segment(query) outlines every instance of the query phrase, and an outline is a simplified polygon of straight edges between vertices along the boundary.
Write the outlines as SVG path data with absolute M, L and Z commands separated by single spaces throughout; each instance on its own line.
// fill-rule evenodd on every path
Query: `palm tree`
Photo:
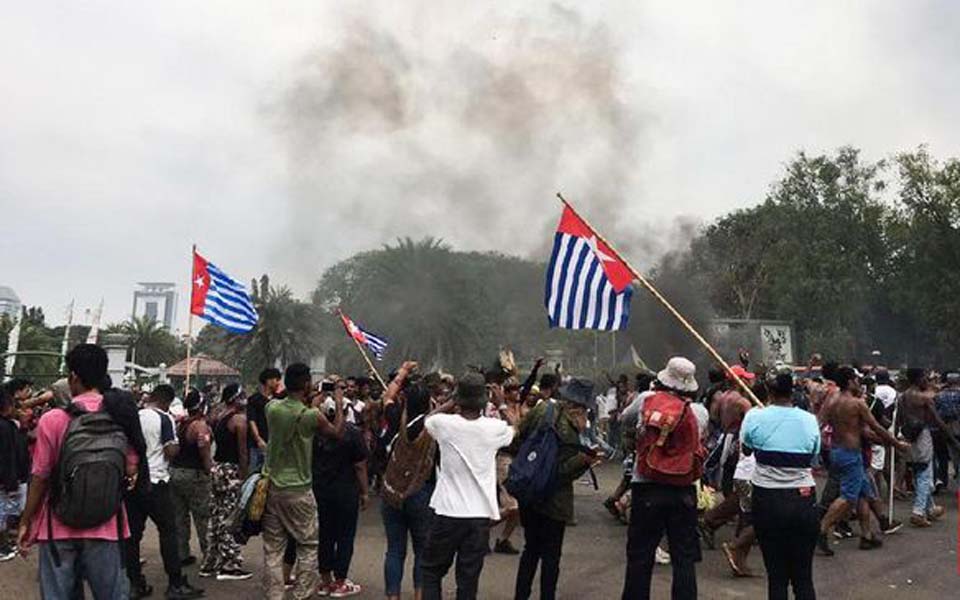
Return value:
M 145 316 L 132 318 L 124 323 L 111 325 L 104 329 L 108 333 L 121 333 L 127 336 L 130 347 L 128 359 L 136 363 L 149 366 L 155 366 L 161 363 L 171 364 L 178 359 L 183 352 L 180 342 L 161 325 L 156 319 Z

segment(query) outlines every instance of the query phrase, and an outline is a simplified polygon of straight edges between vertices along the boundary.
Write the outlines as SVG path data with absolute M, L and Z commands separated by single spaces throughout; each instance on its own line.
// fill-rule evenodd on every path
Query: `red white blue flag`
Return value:
M 256 327 L 258 315 L 246 287 L 194 251 L 193 258 L 193 273 L 191 290 L 191 314 L 199 316 L 213 324 L 235 333 L 248 333 Z
M 385 352 L 388 346 L 388 341 L 382 337 L 365 330 L 344 314 L 341 311 L 340 316 L 347 333 L 358 343 L 366 347 L 378 360 L 382 360 Z
M 630 270 L 595 233 L 569 206 L 565 207 L 556 235 L 552 256 L 547 270 L 545 300 L 550 326 L 568 329 L 591 329 L 609 331 L 624 329 L 628 324 L 633 275 Z

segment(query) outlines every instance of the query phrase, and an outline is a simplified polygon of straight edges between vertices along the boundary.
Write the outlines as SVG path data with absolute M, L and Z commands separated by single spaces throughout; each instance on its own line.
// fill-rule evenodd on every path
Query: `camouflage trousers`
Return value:
M 242 481 L 239 476 L 239 465 L 228 463 L 216 463 L 211 472 L 209 501 L 210 513 L 207 536 L 207 549 L 200 571 L 215 572 L 241 569 L 243 562 L 240 546 L 234 538 L 230 530 L 230 516 L 239 501 L 239 497 Z
M 172 468 L 170 482 L 174 507 L 180 559 L 186 559 L 190 554 L 191 516 L 196 530 L 202 557 L 207 554 L 208 523 L 210 515 L 210 475 L 203 470 L 180 468 Z

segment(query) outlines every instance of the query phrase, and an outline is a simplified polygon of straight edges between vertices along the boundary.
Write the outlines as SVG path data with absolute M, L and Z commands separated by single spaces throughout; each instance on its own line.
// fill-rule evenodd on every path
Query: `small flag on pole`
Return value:
M 545 300 L 550 326 L 568 329 L 589 329 L 614 331 L 626 328 L 628 322 L 633 278 L 631 271 L 569 206 L 565 206 L 555 237 L 554 247 L 546 276 Z
M 347 333 L 359 344 L 366 346 L 369 351 L 375 356 L 377 360 L 382 360 L 385 352 L 388 346 L 388 341 L 384 338 L 365 330 L 341 312 L 340 316 Z
M 191 300 L 191 314 L 199 316 L 212 323 L 234 333 L 247 333 L 254 329 L 258 320 L 258 315 L 245 285 L 233 278 L 194 251 L 193 258 L 193 270 Z

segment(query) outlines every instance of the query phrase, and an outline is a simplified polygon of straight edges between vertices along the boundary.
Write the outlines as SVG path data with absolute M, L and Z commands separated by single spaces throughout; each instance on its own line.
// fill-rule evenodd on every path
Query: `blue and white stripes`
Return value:
M 258 315 L 246 287 L 240 282 L 234 279 L 213 264 L 208 262 L 209 286 L 206 293 L 206 297 L 202 316 L 212 323 L 235 333 L 247 333 L 254 329 L 258 320 Z
M 568 329 L 590 329 L 610 331 L 624 329 L 628 322 L 632 289 L 628 285 L 621 293 L 617 293 L 605 273 L 601 260 L 589 239 L 557 231 L 552 256 L 547 270 L 545 300 L 550 326 Z

